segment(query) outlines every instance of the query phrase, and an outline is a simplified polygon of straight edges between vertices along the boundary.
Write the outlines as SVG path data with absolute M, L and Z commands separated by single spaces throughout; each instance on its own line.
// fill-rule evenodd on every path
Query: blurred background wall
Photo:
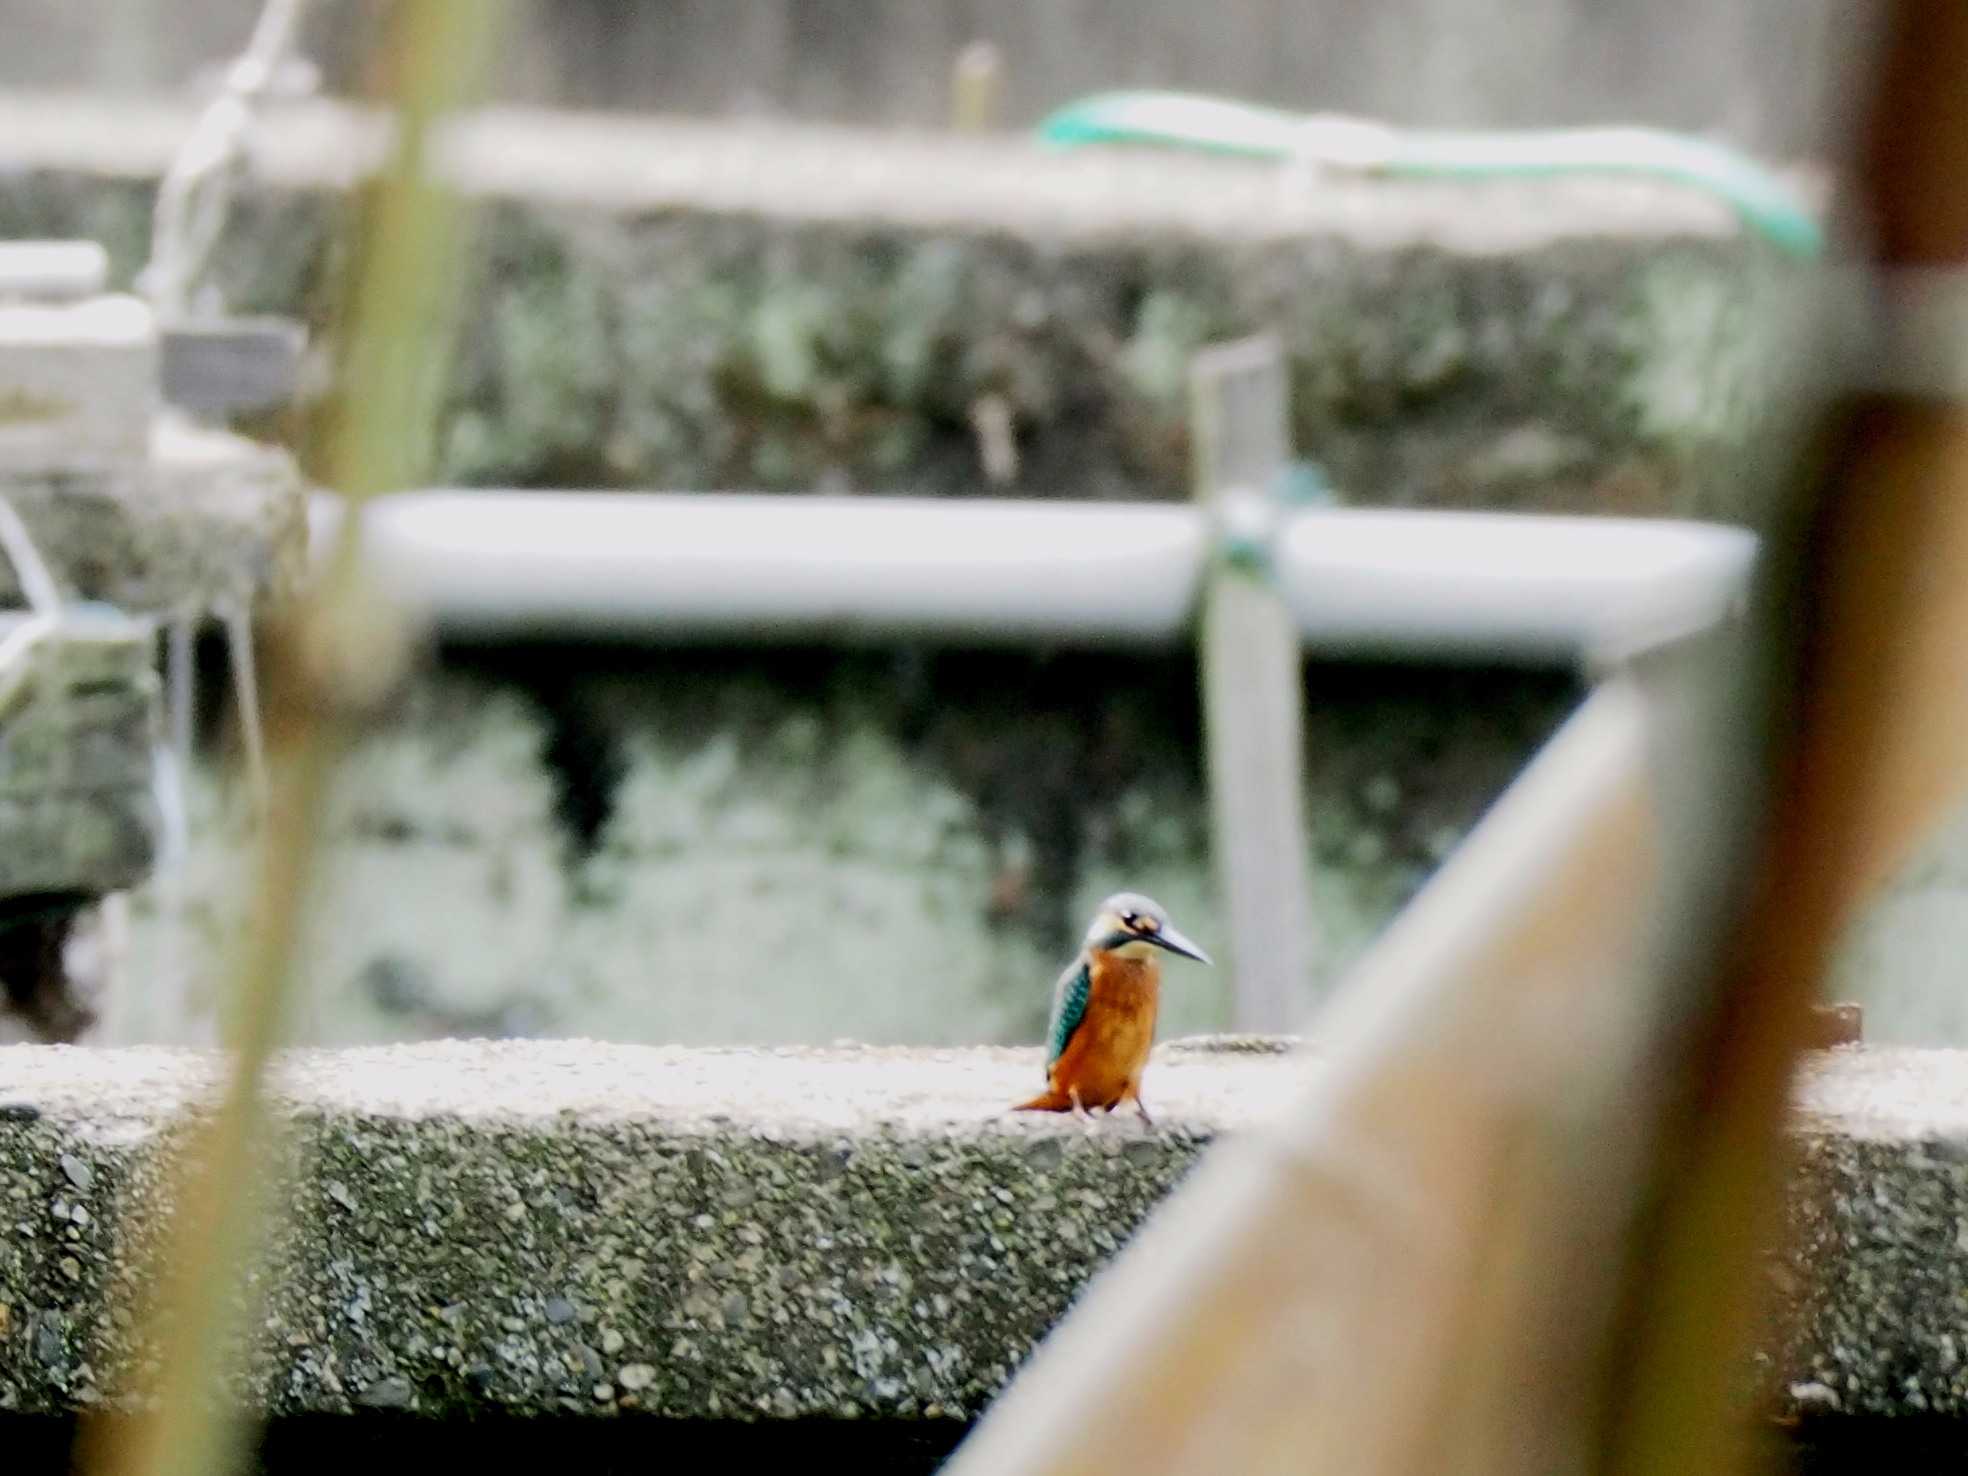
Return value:
M 1076 95 L 1117 87 L 1166 87 L 1221 92 L 1282 106 L 1370 113 L 1407 126 L 1524 127 L 1634 122 L 1718 135 L 1758 153 L 1791 159 L 1821 153 L 1843 124 L 1842 67 L 1862 28 L 1854 7 L 1831 0 L 1321 0 L 1249 0 L 1227 25 L 1224 6 L 1181 0 L 521 0 L 496 96 L 507 101 L 586 109 L 635 109 L 717 116 L 764 114 L 837 123 L 932 126 L 947 121 L 950 60 L 974 39 L 996 43 L 1005 61 L 1003 122 L 1022 128 Z M 254 0 L 0 0 L 0 85 L 137 91 L 178 88 L 242 40 L 258 7 Z M 306 45 L 332 91 L 356 85 L 380 0 L 341 0 L 316 7 Z
M 1045 653 L 512 649 L 442 653 L 354 758 L 335 819 L 308 1034 L 327 1041 L 553 1032 L 664 1040 L 1034 1040 L 1086 908 L 1114 885 L 1146 887 L 1215 945 L 1192 663 L 1180 653 L 1137 664 L 1119 686 L 1100 659 Z M 1019 494 L 1184 497 L 1180 372 L 1198 340 L 1290 317 L 1301 431 L 1353 498 L 1741 517 L 1765 272 L 1725 251 L 1677 247 L 1594 271 L 1564 253 L 1459 273 L 1412 251 L 1386 263 L 1309 247 L 1284 275 L 1254 271 L 1218 247 L 1119 247 L 1077 261 L 989 232 L 948 239 L 879 223 L 839 233 L 721 216 L 615 217 L 549 196 L 485 211 L 437 477 L 462 484 L 895 489 L 984 492 L 963 406 L 1002 379 L 1032 434 Z M 978 38 L 1002 48 L 1004 129 L 1099 89 L 1159 85 L 1453 128 L 1639 123 L 1710 134 L 1783 162 L 1832 151 L 1863 26 L 1833 0 L 1410 0 L 1211 4 L 1134 0 L 520 0 L 497 98 L 601 114 L 606 129 L 639 112 L 943 129 L 955 54 Z M 1328 985 L 1436 866 L 1577 697 L 1564 676 L 1339 665 L 1307 672 L 1308 837 L 1322 930 L 1315 991 Z M 185 87 L 242 44 L 258 0 L 0 0 L 0 89 L 68 89 L 99 107 Z M 124 958 L 142 978 L 139 1036 L 198 1036 L 240 866 L 238 803 L 215 780 L 236 758 L 210 650 L 191 855 L 135 898 Z M 1968 823 L 1936 839 L 1854 938 L 1839 993 L 1866 1000 L 1875 1038 L 1968 1040 L 1968 995 L 1954 981 L 1968 938 Z M 321 321 L 335 267 L 333 201 L 294 191 L 245 198 L 218 270 L 231 308 Z M 102 238 L 125 285 L 146 247 L 154 164 L 71 174 L 10 166 L 0 145 L 0 234 Z M 379 0 L 318 0 L 306 45 L 330 92 L 360 88 Z M 1170 995 L 1172 1031 L 1227 1023 L 1222 974 L 1186 969 Z M 893 362 L 934 367 L 897 392 Z

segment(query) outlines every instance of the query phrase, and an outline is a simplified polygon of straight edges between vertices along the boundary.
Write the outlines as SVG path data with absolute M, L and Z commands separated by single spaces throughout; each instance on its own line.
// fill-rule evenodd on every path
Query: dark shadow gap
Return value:
M 769 1463 L 844 1463 L 859 1476 L 928 1476 L 942 1466 L 972 1427 L 959 1420 L 824 1419 L 743 1421 L 681 1420 L 644 1416 L 459 1416 L 445 1419 L 369 1412 L 357 1415 L 292 1417 L 275 1421 L 265 1433 L 250 1471 L 256 1476 L 341 1476 L 356 1468 L 371 1476 L 477 1469 L 570 1468 L 591 1476 L 626 1476 L 687 1461 L 711 1469 L 770 1469 Z M 1936 1416 L 1874 1417 L 1828 1416 L 1770 1432 L 1767 1446 L 1779 1469 L 1801 1476 L 1855 1476 L 1878 1471 L 1956 1470 L 1968 1465 L 1968 1422 Z M 77 1426 L 67 1417 L 0 1414 L 0 1447 L 9 1476 L 69 1476 Z
M 960 1421 L 797 1420 L 739 1421 L 677 1420 L 645 1416 L 459 1417 L 439 1419 L 400 1414 L 367 1413 L 347 1416 L 304 1416 L 276 1420 L 265 1432 L 250 1471 L 255 1476 L 347 1476 L 352 1469 L 374 1476 L 480 1469 L 572 1469 L 589 1476 L 638 1476 L 654 1469 L 768 1469 L 838 1461 L 861 1476 L 927 1476 L 947 1459 L 969 1428 Z M 74 1451 L 76 1423 L 65 1417 L 0 1415 L 0 1466 L 12 1476 L 68 1476 Z

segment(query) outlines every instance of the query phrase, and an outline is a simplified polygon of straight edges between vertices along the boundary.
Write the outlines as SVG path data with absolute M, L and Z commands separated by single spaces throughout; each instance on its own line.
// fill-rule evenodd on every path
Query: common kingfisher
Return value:
M 1057 981 L 1048 1034 L 1044 1094 L 1017 1105 L 1013 1110 L 1072 1111 L 1082 1116 L 1131 1101 L 1145 1124 L 1153 1124 L 1140 1096 L 1141 1079 L 1154 1042 L 1159 998 L 1160 953 L 1166 951 L 1210 964 L 1209 956 L 1170 923 L 1162 907 L 1143 895 L 1123 892 L 1108 898 L 1093 917 L 1078 955 Z

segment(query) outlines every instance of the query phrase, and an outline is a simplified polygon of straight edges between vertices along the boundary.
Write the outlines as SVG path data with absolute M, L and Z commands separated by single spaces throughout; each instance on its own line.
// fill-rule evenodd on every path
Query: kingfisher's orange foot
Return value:
M 1073 1113 L 1088 1133 L 1094 1131 L 1096 1126 L 1092 1115 L 1085 1106 L 1078 1089 L 1074 1087 L 1069 1089 Z

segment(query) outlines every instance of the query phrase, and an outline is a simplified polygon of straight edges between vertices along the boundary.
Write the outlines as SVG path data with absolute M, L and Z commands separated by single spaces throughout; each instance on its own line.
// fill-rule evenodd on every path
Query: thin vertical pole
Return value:
M 1288 609 L 1272 577 L 1265 540 L 1289 454 L 1286 368 L 1276 340 L 1261 336 L 1199 355 L 1192 377 L 1196 497 L 1217 537 L 1218 555 L 1209 562 L 1201 624 L 1200 656 L 1214 860 L 1228 945 L 1236 1029 L 1274 1033 L 1290 1030 L 1306 1005 L 1312 938 L 1307 836 L 1303 812 L 1303 692 L 1300 645 Z

